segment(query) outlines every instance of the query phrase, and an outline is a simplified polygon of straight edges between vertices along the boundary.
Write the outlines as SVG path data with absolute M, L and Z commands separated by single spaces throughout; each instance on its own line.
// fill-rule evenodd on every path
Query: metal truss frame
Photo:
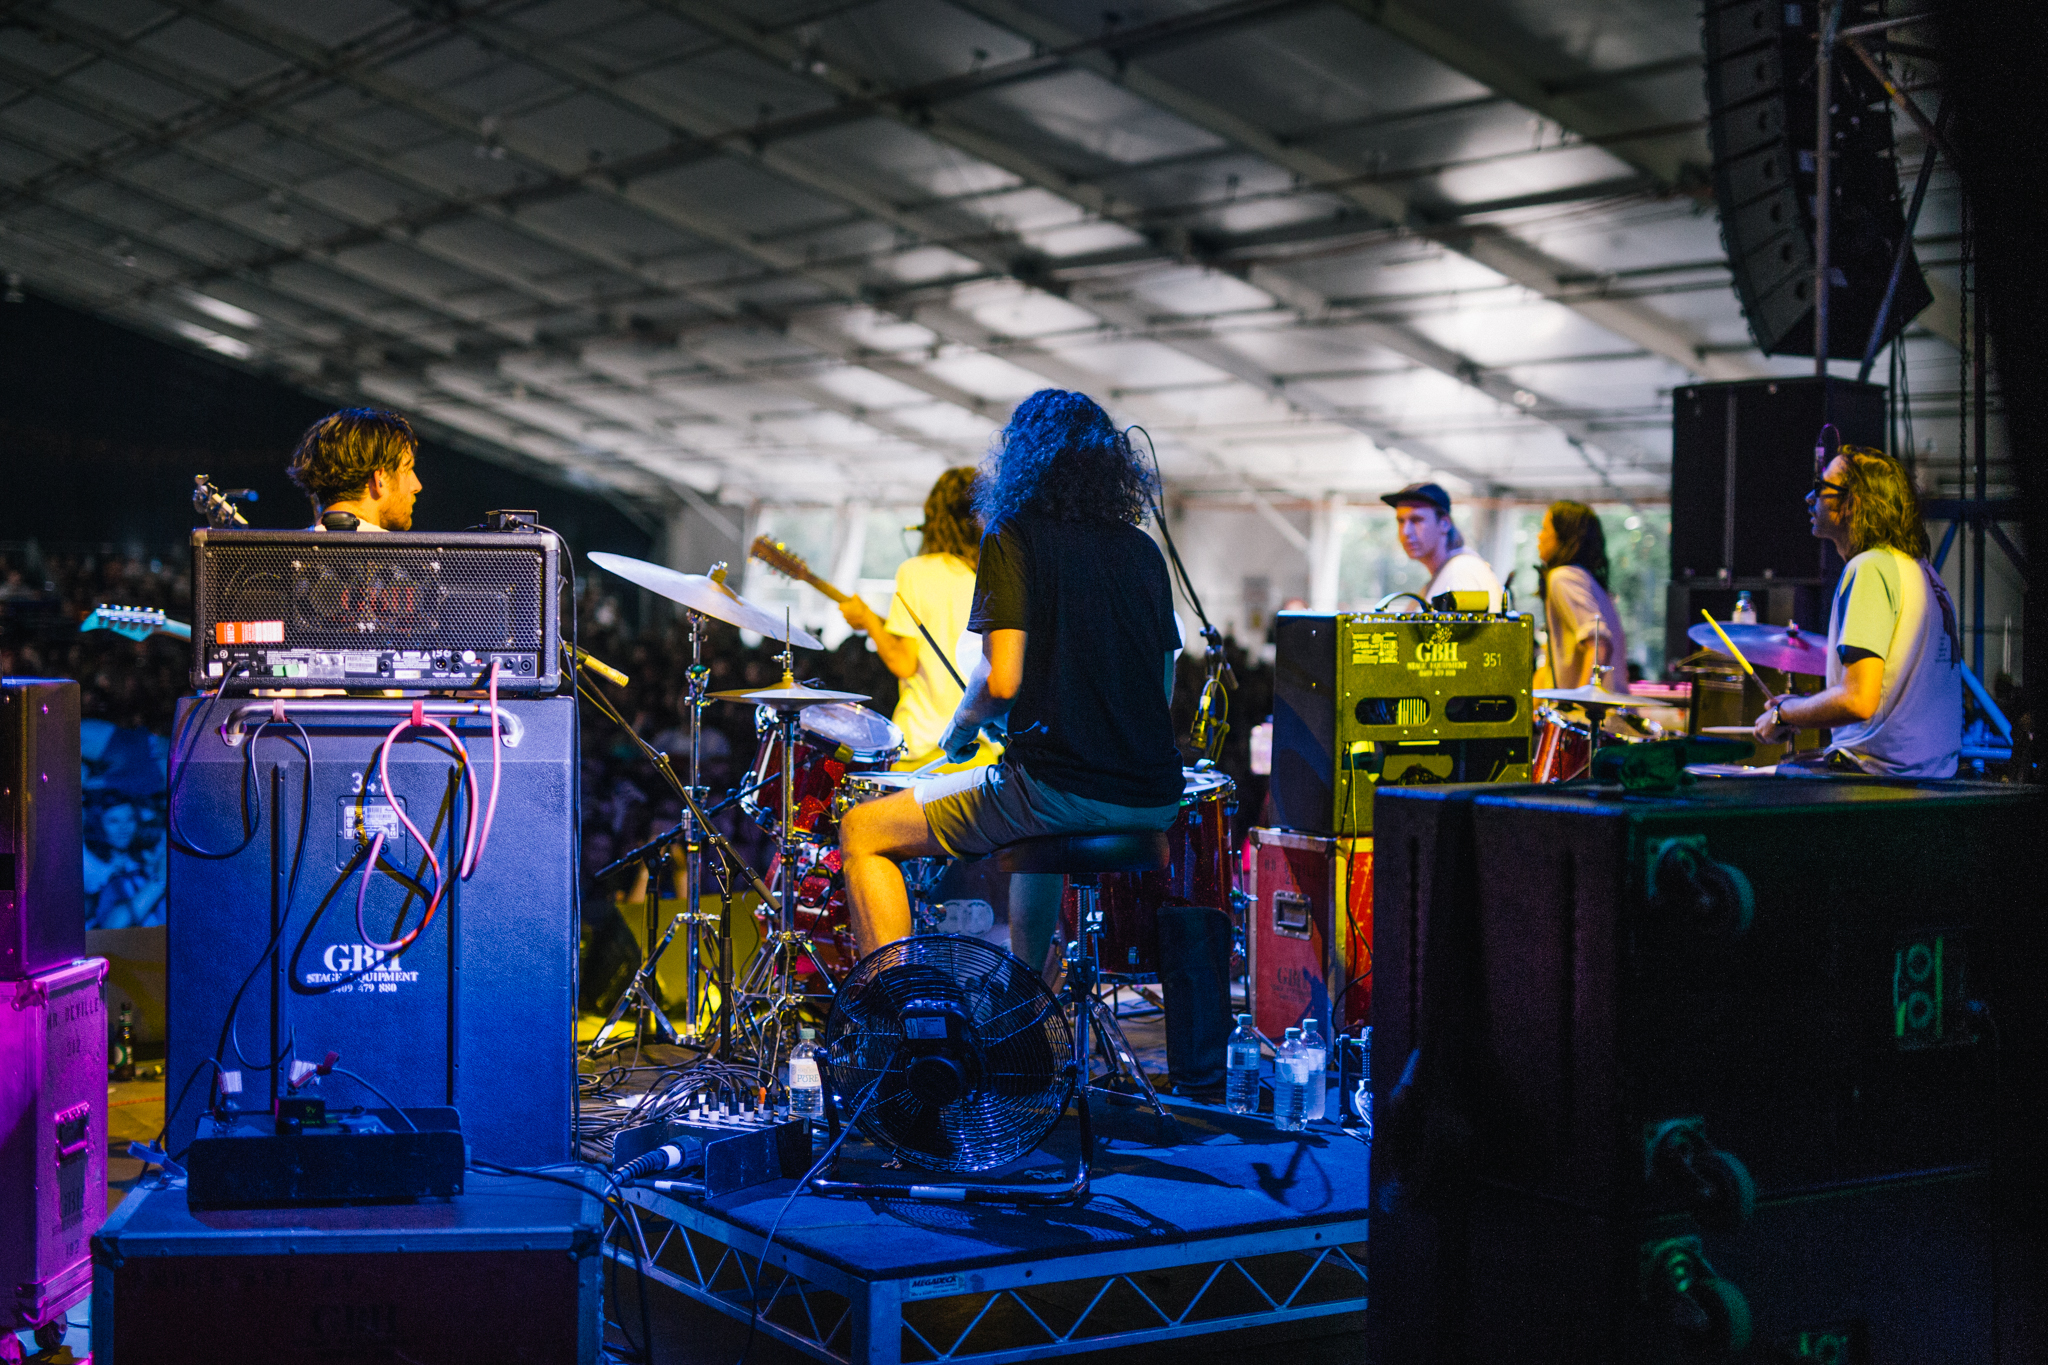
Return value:
M 938 1274 L 869 1278 L 777 1244 L 757 1286 L 755 1264 L 766 1240 L 760 1234 L 661 1193 L 635 1188 L 626 1197 L 652 1217 L 648 1279 L 744 1323 L 758 1294 L 759 1332 L 831 1365 L 996 1365 L 1364 1312 L 1367 1302 L 1366 1217 L 1159 1244 L 1140 1245 Z M 609 1244 L 606 1251 L 625 1267 L 634 1264 L 632 1248 Z

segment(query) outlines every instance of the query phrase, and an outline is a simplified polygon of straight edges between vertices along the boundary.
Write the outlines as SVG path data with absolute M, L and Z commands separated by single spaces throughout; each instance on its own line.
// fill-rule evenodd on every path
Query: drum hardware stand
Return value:
M 669 755 L 652 747 L 600 694 L 592 693 L 600 708 L 633 741 L 685 803 L 682 822 L 599 872 L 599 880 L 626 864 L 648 856 L 651 849 L 660 848 L 664 862 L 668 844 L 681 837 L 685 844 L 685 902 L 658 944 L 652 941 L 656 901 L 650 899 L 648 957 L 585 1054 L 595 1057 L 599 1042 L 637 997 L 653 1008 L 663 1039 L 709 1049 L 705 1022 L 698 1016 L 702 994 L 701 925 L 707 921 L 698 900 L 704 844 L 709 844 L 727 863 L 751 880 L 764 905 L 772 902 L 771 890 L 708 819 L 698 801 L 704 789 L 697 784 L 701 754 L 701 708 L 710 703 L 703 690 L 709 671 L 701 664 L 702 613 L 686 611 L 691 631 L 693 663 L 688 675 L 691 713 L 691 784 L 685 786 L 676 774 Z M 687 929 L 686 950 L 689 954 L 687 1032 L 680 1037 L 655 1003 L 652 986 L 659 959 L 680 925 Z M 734 996 L 731 972 L 729 904 L 723 903 L 718 917 L 723 938 L 720 954 L 719 1052 L 730 1051 L 730 1014 Z M 650 898 L 658 895 L 658 880 L 650 883 Z M 648 1017 L 643 1007 L 643 1027 Z
M 1105 923 L 1096 885 L 1091 882 L 1075 882 L 1077 937 L 1066 945 L 1064 1002 L 1073 1014 L 1078 1087 L 1148 1104 L 1170 1135 L 1178 1132 L 1175 1119 L 1167 1112 L 1120 1028 L 1112 1004 L 1097 993 L 1104 979 L 1099 960 L 1099 941 Z M 1088 1037 L 1092 1024 L 1100 1051 L 1110 1070 L 1101 1081 L 1089 1078 Z
M 797 887 L 795 809 L 795 757 L 800 739 L 801 708 L 785 706 L 774 709 L 780 737 L 780 814 L 777 825 L 779 895 L 771 898 L 764 889 L 764 903 L 777 905 L 776 927 L 765 937 L 734 997 L 735 1004 L 767 1003 L 765 1012 L 746 1011 L 741 1018 L 758 1063 L 765 1071 L 776 1068 L 785 1040 L 795 1038 L 795 1025 L 784 1028 L 784 1015 L 798 1015 L 814 994 L 797 980 L 798 960 L 807 960 L 825 987 L 822 995 L 829 1000 L 837 991 L 808 934 L 796 928 Z M 786 632 L 782 655 L 783 687 L 794 686 L 793 649 Z

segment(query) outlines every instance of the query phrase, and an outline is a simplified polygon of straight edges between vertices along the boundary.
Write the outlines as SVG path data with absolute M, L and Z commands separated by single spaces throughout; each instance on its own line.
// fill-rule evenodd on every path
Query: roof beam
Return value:
M 1405 44 L 1532 112 L 1590 140 L 1597 141 L 1660 121 L 1655 113 L 1614 95 L 1599 70 L 1587 67 L 1571 78 L 1547 83 L 1530 74 L 1512 58 L 1476 35 L 1476 25 L 1445 23 L 1411 0 L 1334 0 L 1339 6 L 1402 40 Z M 1613 155 L 1653 177 L 1666 189 L 1681 189 L 1700 178 L 1702 168 L 1687 162 L 1672 138 L 1653 138 L 1608 145 Z M 1699 64 L 1696 52 L 1678 67 L 1662 62 L 1615 75 L 1636 75 Z
M 470 200 L 454 206 L 479 213 L 551 247 L 600 266 L 625 273 L 662 292 L 686 296 L 729 317 L 740 314 L 735 305 L 712 290 L 665 282 L 642 267 L 540 227 L 499 202 Z M 354 145 L 352 140 L 292 112 L 267 112 L 251 116 L 285 135 L 304 140 L 356 166 L 433 195 L 446 204 L 447 189 L 390 158 Z M 233 102 L 233 96 L 196 77 L 187 68 L 132 49 L 113 36 L 68 15 L 54 15 L 51 22 L 64 37 L 196 97 L 218 104 Z M 332 65 L 331 55 L 291 33 L 220 4 L 183 7 L 215 27 L 269 47 L 288 60 L 318 68 Z M 335 77 L 436 121 L 449 131 L 472 137 L 476 131 L 467 120 L 430 97 L 388 77 L 352 69 Z M 867 422 L 860 408 L 805 381 L 769 376 L 758 381 L 787 389 L 855 420 Z M 585 170 L 563 171 L 528 147 L 527 153 L 544 175 L 619 197 L 615 186 Z M 699 217 L 655 210 L 632 195 L 626 202 L 684 231 L 698 234 Z M 950 458 L 959 455 L 959 447 L 918 434 L 918 443 Z M 748 255 L 761 255 L 741 235 L 721 228 L 722 245 L 743 247 Z M 533 287 L 506 272 L 483 272 L 504 283 Z M 481 269 L 465 255 L 453 253 L 451 262 L 473 270 Z M 883 433 L 900 440 L 908 429 L 892 423 Z M 424 244 L 415 234 L 407 244 L 420 249 Z M 516 201 L 525 190 L 500 198 Z
M 1356 203 L 1381 221 L 1410 228 L 1583 315 L 1603 327 L 1707 379 L 1753 378 L 1763 371 L 1744 357 L 1703 354 L 1697 337 L 1680 324 L 1633 300 L 1588 302 L 1561 283 L 1560 276 L 1585 273 L 1498 229 L 1444 231 L 1414 209 L 1406 196 L 1390 186 L 1361 180 L 1359 173 L 1306 148 L 1293 145 L 1223 107 L 1134 66 L 1123 65 L 1099 54 L 1081 53 L 1071 60 L 1174 115 Z M 1070 36 L 1053 22 L 1010 0 L 951 0 L 960 7 L 1051 47 Z M 700 9 L 704 0 L 662 0 L 674 8 Z M 1086 203 L 1087 186 L 1075 186 L 1067 194 Z

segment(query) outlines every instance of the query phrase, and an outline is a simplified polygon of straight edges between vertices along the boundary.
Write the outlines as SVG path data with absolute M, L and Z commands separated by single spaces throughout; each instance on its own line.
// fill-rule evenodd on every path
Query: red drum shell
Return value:
M 1563 782 L 1583 775 L 1589 770 L 1592 756 L 1592 742 L 1590 728 L 1564 718 L 1548 708 L 1543 708 L 1535 717 L 1536 745 L 1532 768 L 1532 780 L 1541 783 Z
M 1103 874 L 1098 880 L 1105 927 L 1098 946 L 1103 973 L 1127 979 L 1156 980 L 1159 972 L 1158 909 L 1170 905 L 1206 905 L 1229 911 L 1232 888 L 1231 810 L 1235 803 L 1235 785 L 1227 775 L 1212 771 L 1185 770 L 1180 815 L 1167 832 L 1171 854 L 1170 868 L 1160 872 Z M 1070 886 L 1062 902 L 1062 933 L 1070 940 L 1077 932 L 1075 900 Z

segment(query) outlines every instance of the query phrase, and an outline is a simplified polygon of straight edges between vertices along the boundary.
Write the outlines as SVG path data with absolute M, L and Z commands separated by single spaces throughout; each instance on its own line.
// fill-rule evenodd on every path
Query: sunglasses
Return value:
M 1844 487 L 1823 479 L 1815 481 L 1805 496 L 1805 500 L 1812 501 L 1828 496 L 1841 497 L 1849 491 Z

